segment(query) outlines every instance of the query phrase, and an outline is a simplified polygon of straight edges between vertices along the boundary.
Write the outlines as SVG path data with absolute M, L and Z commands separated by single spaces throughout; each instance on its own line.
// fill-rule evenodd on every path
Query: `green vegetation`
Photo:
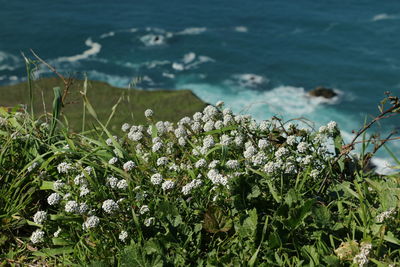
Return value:
M 87 88 L 87 95 L 96 111 L 100 121 L 105 123 L 110 116 L 113 106 L 121 99 L 117 107 L 109 128 L 113 132 L 120 132 L 120 126 L 125 122 L 130 121 L 137 124 L 141 124 L 146 122 L 143 112 L 144 109 L 150 108 L 157 112 L 159 119 L 174 122 L 179 118 L 185 116 L 190 116 L 196 112 L 201 110 L 205 107 L 205 103 L 203 102 L 189 90 L 181 90 L 177 91 L 167 90 L 162 90 L 146 91 L 134 89 L 125 89 L 117 88 L 103 82 L 93 81 L 89 81 Z M 81 91 L 84 91 L 84 81 L 80 80 L 74 80 L 72 86 L 70 86 L 63 110 L 71 130 L 78 131 L 82 130 L 82 114 L 83 112 Z M 64 85 L 60 79 L 52 78 L 43 78 L 33 83 L 32 88 L 34 103 L 33 105 L 35 114 L 42 114 L 46 112 L 51 112 L 53 99 L 53 88 L 58 86 L 63 89 Z M 29 101 L 28 86 L 26 82 L 14 85 L 0 87 L 0 107 L 13 107 L 19 104 L 24 104 L 29 105 Z M 86 117 L 87 126 L 91 125 L 96 121 L 90 116 Z
M 53 105 L 49 98 L 46 107 L 51 107 L 52 115 L 36 116 L 31 113 L 0 110 L 0 218 L 0 260 L 4 264 L 155 266 L 398 266 L 400 262 L 400 178 L 398 174 L 383 176 L 375 174 L 368 166 L 371 155 L 367 151 L 368 145 L 375 145 L 372 153 L 384 146 L 385 140 L 354 140 L 345 146 L 338 126 L 333 121 L 317 130 L 292 123 L 285 123 L 278 118 L 257 122 L 248 116 L 234 114 L 220 103 L 180 119 L 175 124 L 159 120 L 167 114 L 166 106 L 146 110 L 143 117 L 136 112 L 134 116 L 146 121 L 142 126 L 127 116 L 120 120 L 121 130 L 117 135 L 111 134 L 105 125 L 109 115 L 101 104 L 105 100 L 110 108 L 118 102 L 118 97 L 111 100 L 94 93 L 74 100 L 85 106 L 87 118 L 92 120 L 85 132 L 72 132 L 58 121 L 62 116 L 62 89 L 55 87 Z M 399 98 L 388 96 L 380 108 L 381 118 L 397 113 L 400 106 Z M 362 152 L 359 157 L 351 156 L 350 152 L 358 142 L 362 142 Z M 356 136 L 361 138 L 376 120 L 359 131 Z M 70 122 L 76 119 L 66 105 L 65 110 Z M 98 100 L 99 106 L 92 107 L 91 96 Z M 149 108 L 143 99 L 139 107 Z M 175 104 L 174 97 L 170 97 L 171 105 Z M 36 104 L 33 112 L 41 109 Z M 117 108 L 123 113 L 121 103 Z M 388 110 L 383 106 L 390 103 Z M 145 92 L 135 91 L 139 95 Z M 138 102 L 131 99 L 133 105 Z

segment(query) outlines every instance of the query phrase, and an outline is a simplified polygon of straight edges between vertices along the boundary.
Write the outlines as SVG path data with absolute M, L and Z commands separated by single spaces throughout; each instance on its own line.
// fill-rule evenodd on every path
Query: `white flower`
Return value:
M 121 129 L 123 132 L 127 132 L 130 128 L 131 127 L 128 123 L 124 123 L 121 128 Z
M 312 170 L 310 174 L 311 177 L 313 178 L 317 178 L 319 174 L 320 174 L 318 170 Z
M 384 220 L 389 218 L 396 212 L 395 208 L 390 208 L 390 209 L 379 214 L 376 218 L 376 219 L 378 223 L 382 223 Z
M 64 183 L 60 180 L 58 180 L 54 182 L 53 187 L 54 190 L 59 190 L 66 184 Z
M 337 127 L 337 123 L 335 121 L 331 121 L 327 124 L 327 128 L 330 133 L 332 133 L 335 129 Z
M 269 121 L 262 121 L 259 126 L 259 129 L 264 132 L 268 130 L 269 130 L 269 128 L 271 124 Z
M 204 124 L 203 129 L 205 132 L 212 131 L 214 128 L 214 123 L 211 119 L 210 121 L 208 121 Z
M 192 190 L 202 185 L 202 181 L 199 179 L 194 179 L 196 180 L 192 180 L 189 184 L 186 184 L 186 185 L 182 187 L 182 192 L 184 195 L 188 195 L 191 191 Z
M 231 109 L 229 108 L 225 108 L 225 110 L 224 108 L 222 112 L 224 116 L 227 115 L 232 115 L 233 114 Z
M 215 129 L 220 129 L 224 127 L 224 125 L 223 121 L 219 120 L 215 122 L 214 125 Z
M 187 132 L 186 132 L 185 128 L 184 128 L 181 126 L 179 127 L 176 129 L 175 129 L 174 133 L 177 138 L 183 137 L 187 136 Z
M 105 212 L 110 214 L 117 210 L 118 210 L 119 206 L 118 205 L 114 200 L 110 199 L 106 200 L 105 200 L 102 205 L 102 208 Z
M 284 147 L 280 147 L 275 153 L 275 157 L 277 158 L 281 158 L 283 156 L 287 155 L 289 151 L 288 150 L 288 149 Z
M 77 202 L 72 200 L 71 201 L 67 201 L 67 203 L 65 205 L 65 211 L 70 213 L 74 213 L 78 211 L 79 210 L 79 206 Z
M 213 118 L 216 114 L 217 116 L 218 112 L 217 108 L 213 107 L 215 106 L 209 105 L 203 110 L 203 112 L 204 114 L 211 118 Z
M 40 211 L 36 212 L 33 218 L 33 221 L 37 224 L 42 224 L 46 221 L 47 217 L 47 212 L 43 211 Z
M 260 139 L 258 142 L 258 148 L 260 149 L 264 149 L 268 147 L 268 141 L 265 139 Z
M 155 152 L 159 151 L 162 147 L 162 143 L 160 142 L 155 142 L 157 143 L 153 144 L 152 149 L 153 152 Z
M 58 173 L 66 173 L 66 174 L 71 170 L 73 169 L 72 165 L 69 163 L 64 162 L 60 163 L 57 167 Z
M 43 242 L 44 238 L 44 233 L 45 235 L 44 231 L 43 231 L 39 229 L 38 229 L 32 233 L 30 240 L 31 240 L 33 244 L 35 244 Z
M 151 183 L 155 185 L 161 184 L 163 180 L 162 175 L 158 173 L 154 174 L 151 177 Z
M 89 206 L 85 203 L 81 203 L 79 207 L 79 213 L 82 214 L 86 213 L 89 209 Z
M 196 112 L 193 116 L 193 120 L 197 122 L 201 121 L 203 114 L 200 112 Z
M 146 218 L 144 222 L 144 224 L 147 228 L 148 227 L 154 224 L 155 220 L 155 218 L 153 217 L 149 217 L 151 218 Z
M 106 182 L 106 184 L 110 186 L 111 188 L 115 188 L 117 186 L 118 180 L 116 177 L 110 176 L 111 177 L 107 177 Z
M 212 160 L 208 166 L 208 168 L 212 169 L 216 168 L 220 161 L 218 160 L 213 160 L 213 162 Z
M 327 132 L 328 130 L 329 129 L 325 126 L 321 126 L 319 129 L 319 133 L 323 134 Z
M 127 162 L 123 165 L 123 169 L 126 171 L 129 171 L 133 169 L 136 165 L 133 161 L 129 161 Z
M 140 141 L 143 137 L 143 133 L 141 132 L 132 132 L 132 131 L 128 133 L 128 138 L 133 141 Z
M 275 171 L 275 165 L 273 161 L 271 161 L 266 164 L 265 165 L 263 169 L 266 173 L 271 174 Z
M 264 163 L 267 159 L 267 158 L 264 152 L 258 152 L 257 154 L 251 157 L 251 161 L 253 164 L 255 166 L 264 164 Z
M 353 259 L 353 263 L 357 264 L 358 266 L 362 267 L 368 264 L 369 261 L 368 256 L 370 253 L 371 248 L 372 250 L 372 245 L 369 243 L 362 242 L 361 245 L 360 251 Z
M 210 135 L 208 135 L 205 139 L 204 137 L 203 143 L 203 147 L 206 148 L 210 148 L 214 146 L 215 144 L 213 137 Z
M 127 231 L 121 231 L 118 238 L 123 242 L 125 242 L 128 236 L 128 235 Z
M 167 164 L 168 162 L 168 158 L 166 157 L 161 157 L 157 159 L 157 166 L 163 166 Z
M 83 178 L 84 176 L 84 174 L 82 173 L 78 175 L 74 178 L 74 184 L 76 185 L 85 184 L 86 182 L 87 181 Z
M 286 140 L 286 143 L 289 145 L 294 145 L 296 142 L 296 136 L 292 135 L 290 136 L 288 136 Z
M 231 124 L 234 120 L 232 116 L 233 115 L 227 114 L 225 114 L 223 118 L 223 122 L 224 126 L 227 126 Z
M 61 196 L 57 193 L 52 193 L 47 199 L 48 204 L 51 205 L 55 205 L 59 203 L 61 199 Z
M 235 144 L 238 146 L 242 146 L 244 141 L 244 140 L 243 136 L 239 135 L 237 135 L 234 140 Z
M 186 144 L 186 139 L 184 137 L 180 137 L 178 140 L 179 145 L 181 146 L 185 146 Z
M 127 188 L 128 186 L 128 184 L 126 180 L 122 179 L 117 183 L 117 188 L 122 190 Z
M 148 118 L 152 117 L 154 113 L 153 110 L 149 109 L 147 109 L 144 113 L 145 117 Z
M 232 138 L 229 136 L 225 134 L 221 136 L 220 141 L 221 145 L 228 146 L 232 143 L 231 142 Z
M 141 206 L 141 207 L 139 211 L 140 214 L 142 215 L 150 211 L 149 207 L 147 206 L 149 205 L 145 205 Z
M 189 125 L 191 123 L 191 119 L 189 117 L 185 117 L 181 119 L 180 120 L 178 123 L 180 125 L 186 125 L 184 124 Z
M 90 193 L 90 191 L 86 185 L 84 185 L 80 187 L 80 196 L 82 197 Z
M 312 155 L 308 155 L 304 157 L 301 162 L 305 165 L 306 165 L 310 164 L 312 159 Z
M 118 158 L 116 157 L 112 157 L 108 162 L 109 164 L 114 165 L 118 160 Z
M 162 189 L 165 191 L 173 189 L 175 185 L 175 182 L 170 180 L 166 180 L 168 181 L 164 181 L 162 184 Z
M 308 148 L 308 144 L 305 142 L 300 142 L 297 147 L 297 151 L 300 153 L 304 153 L 306 152 Z
M 202 127 L 200 123 L 200 122 L 195 121 L 195 122 L 192 123 L 190 127 L 191 127 L 192 131 L 195 133 L 200 133 L 202 129 Z
M 236 160 L 229 160 L 226 162 L 226 166 L 230 169 L 238 169 L 239 167 L 239 162 Z
M 207 163 L 205 159 L 202 159 L 198 160 L 195 164 L 195 168 L 200 168 L 205 167 Z
M 57 238 L 61 232 L 61 228 L 57 228 L 59 229 L 55 232 L 54 232 L 53 236 Z
M 83 228 L 84 230 L 96 227 L 99 224 L 100 220 L 98 217 L 93 215 L 93 216 L 88 217 L 84 223 L 83 224 Z
M 249 159 L 250 158 L 257 153 L 256 147 L 255 149 L 253 146 L 249 146 L 244 152 L 243 154 L 246 159 Z

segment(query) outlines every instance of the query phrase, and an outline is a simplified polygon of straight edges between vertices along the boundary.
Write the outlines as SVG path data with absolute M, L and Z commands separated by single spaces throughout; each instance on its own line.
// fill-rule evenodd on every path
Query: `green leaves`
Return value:
M 253 238 L 255 237 L 257 232 L 258 218 L 257 210 L 255 208 L 253 209 L 248 211 L 248 215 L 244 220 L 243 222 L 237 230 L 241 238 Z
M 222 209 L 216 206 L 210 206 L 207 211 L 204 215 L 203 229 L 208 232 L 212 233 L 225 232 L 229 231 L 232 227 L 232 220 L 224 213 Z

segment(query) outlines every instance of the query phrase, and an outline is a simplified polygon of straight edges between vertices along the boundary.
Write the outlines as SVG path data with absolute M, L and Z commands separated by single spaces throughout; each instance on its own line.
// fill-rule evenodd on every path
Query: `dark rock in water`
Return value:
M 309 91 L 309 95 L 315 97 L 323 97 L 329 99 L 333 98 L 333 97 L 337 96 L 337 94 L 333 89 L 322 87 L 318 87 L 313 90 Z

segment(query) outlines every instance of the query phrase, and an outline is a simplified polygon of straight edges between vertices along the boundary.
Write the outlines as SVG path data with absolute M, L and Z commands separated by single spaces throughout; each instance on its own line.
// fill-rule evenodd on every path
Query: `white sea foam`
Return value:
M 115 32 L 113 31 L 109 31 L 111 32 L 104 33 L 100 35 L 100 38 L 104 39 L 105 38 L 111 37 L 115 35 Z
M 127 88 L 131 82 L 132 82 L 133 78 L 114 75 L 111 75 L 94 70 L 88 72 L 88 78 L 94 80 L 98 80 L 106 82 L 111 85 L 116 87 Z
M 193 69 L 197 67 L 198 65 L 209 62 L 215 62 L 215 60 L 210 57 L 201 55 L 202 56 L 198 56 L 196 61 L 192 63 L 185 66 L 185 69 Z
M 181 31 L 176 33 L 176 34 L 181 35 L 197 35 L 202 33 L 206 31 L 208 29 L 205 27 L 190 27 L 192 28 L 187 28 Z
M 185 69 L 184 65 L 180 63 L 175 62 L 172 64 L 172 68 L 175 70 L 179 71 L 183 71 Z
M 88 58 L 91 56 L 93 56 L 99 53 L 101 49 L 101 45 L 99 43 L 95 42 L 93 42 L 91 38 L 89 38 L 85 41 L 85 45 L 89 47 L 89 49 L 85 50 L 83 53 L 76 55 L 68 57 L 61 57 L 56 60 L 60 62 L 66 61 L 69 62 L 75 62 L 84 59 Z
M 166 39 L 163 35 L 159 34 L 149 34 L 142 36 L 140 39 L 141 42 L 147 46 L 158 46 L 163 45 L 166 43 Z
M 243 74 L 235 75 L 233 76 L 236 81 L 241 85 L 239 86 L 248 87 L 256 87 L 269 82 L 270 81 L 266 78 L 260 75 L 252 74 L 246 73 L 248 74 Z
M 188 64 L 191 63 L 194 59 L 195 61 L 196 55 L 194 52 L 190 52 L 190 53 L 185 54 L 182 61 L 183 61 L 184 64 Z
M 176 78 L 175 77 L 175 75 L 171 73 L 165 72 L 164 73 L 163 71 L 162 76 L 172 79 Z
M 237 32 L 241 32 L 244 33 L 248 32 L 248 28 L 244 26 L 238 26 L 233 29 Z
M 386 13 L 382 13 L 380 14 L 375 15 L 372 19 L 372 21 L 376 21 L 385 20 L 396 19 L 399 17 L 395 15 L 390 15 Z
M 21 60 L 16 56 L 6 52 L 0 51 L 0 71 L 4 70 L 8 70 L 10 71 L 14 70 L 18 67 L 19 67 Z

